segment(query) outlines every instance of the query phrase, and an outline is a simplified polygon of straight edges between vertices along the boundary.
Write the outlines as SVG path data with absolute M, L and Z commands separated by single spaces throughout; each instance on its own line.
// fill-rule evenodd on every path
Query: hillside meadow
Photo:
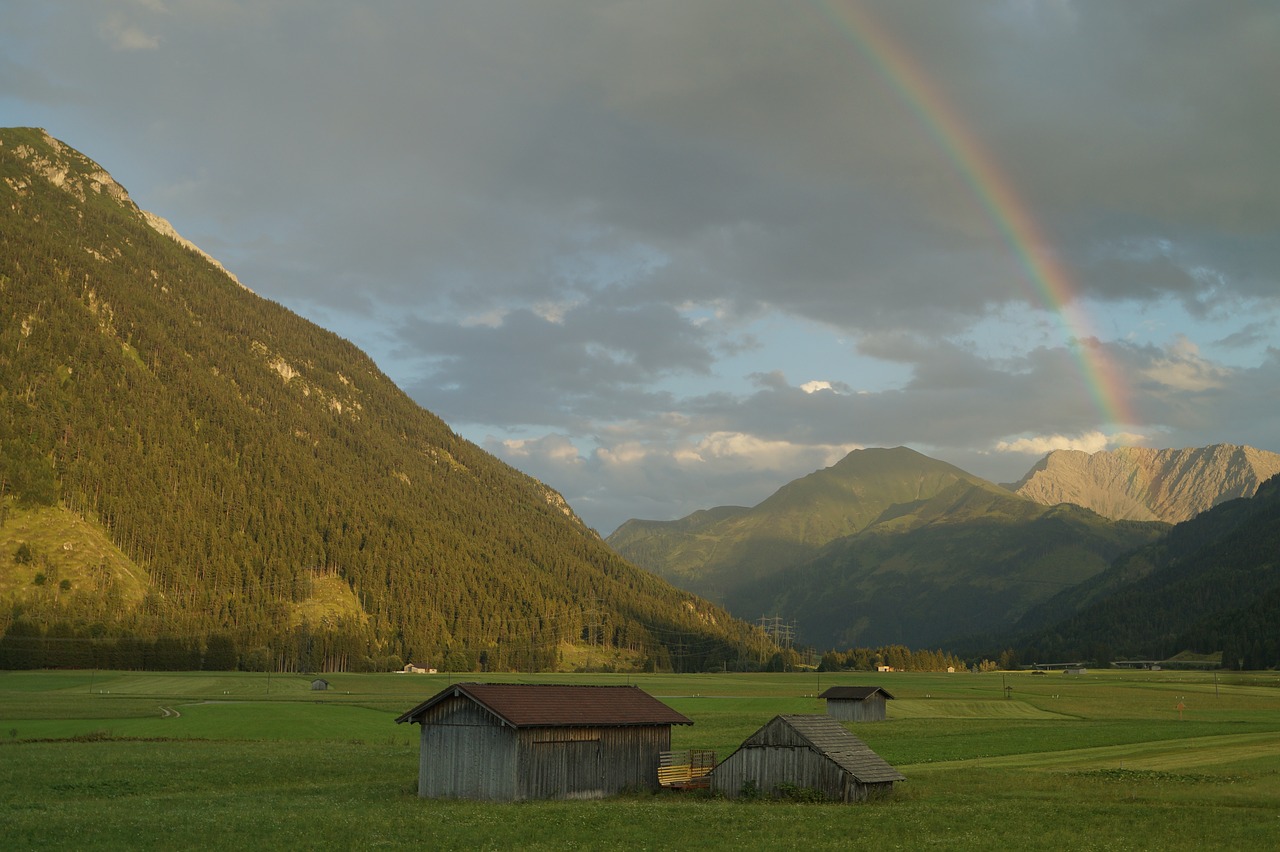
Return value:
M 877 684 L 893 693 L 888 722 L 855 724 L 852 730 L 909 778 L 886 800 L 853 806 L 766 801 L 732 802 L 695 794 L 639 794 L 600 801 L 500 804 L 417 799 L 417 728 L 393 723 L 394 717 L 460 677 L 447 675 L 333 674 L 328 692 L 312 692 L 308 675 L 41 671 L 0 673 L 0 816 L 6 849 L 95 848 L 547 848 L 842 848 L 866 842 L 881 848 L 1153 849 L 1160 848 L 1263 849 L 1280 844 L 1280 675 L 1271 673 L 1142 672 L 937 674 L 477 675 L 466 679 L 638 684 L 696 722 L 673 730 L 673 747 L 713 748 L 722 758 L 776 713 L 823 713 L 817 693 L 831 685 Z

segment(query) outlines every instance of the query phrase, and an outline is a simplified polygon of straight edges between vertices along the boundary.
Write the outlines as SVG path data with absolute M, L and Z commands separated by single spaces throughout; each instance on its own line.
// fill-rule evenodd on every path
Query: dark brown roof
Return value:
M 691 720 L 634 686 L 606 686 L 539 684 L 498 684 L 460 683 L 451 686 L 397 718 L 396 722 L 421 722 L 427 710 L 448 698 L 465 696 L 511 727 L 588 727 L 693 724 Z
M 817 697 L 826 699 L 865 700 L 878 692 L 888 699 L 895 699 L 886 689 L 878 687 L 854 686 L 834 686 L 829 688 Z

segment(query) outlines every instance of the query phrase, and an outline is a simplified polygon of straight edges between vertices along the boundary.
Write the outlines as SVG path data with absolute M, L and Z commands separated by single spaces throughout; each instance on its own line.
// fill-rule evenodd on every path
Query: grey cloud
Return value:
M 1274 320 L 1249 323 L 1237 331 L 1216 342 L 1220 345 L 1229 348 L 1250 348 L 1267 342 L 1276 339 L 1277 322 Z
M 1001 467 L 989 448 L 1006 436 L 1094 429 L 1100 415 L 1019 252 L 1032 248 L 1065 273 L 1060 286 L 1107 309 L 1180 305 L 1191 321 L 1212 319 L 1218 343 L 1257 353 L 1271 338 L 1280 302 L 1280 111 L 1273 109 L 1280 8 L 1268 0 L 1078 0 L 1056 3 L 865 0 L 872 30 L 862 31 L 847 2 L 748 5 L 737 1 L 384 3 L 171 0 L 165 4 L 49 2 L 9 4 L 0 43 L 0 104 L 18 125 L 48 120 L 51 132 L 103 163 L 138 199 L 221 260 L 254 290 L 329 325 L 365 348 L 424 406 L 481 434 L 527 437 L 540 429 L 587 447 L 651 446 L 644 473 L 618 473 L 588 451 L 568 466 L 564 444 L 531 442 L 513 462 L 566 476 L 589 506 L 660 500 L 663 487 L 695 497 L 759 492 L 769 472 L 717 471 L 704 482 L 670 456 L 685 443 L 717 431 L 817 447 L 795 469 L 844 444 L 910 444 Z M 1172 358 L 1163 348 L 1095 341 L 1132 381 L 1138 413 L 1170 440 L 1228 439 L 1237 426 L 1280 447 L 1273 414 L 1248 389 L 1275 390 L 1275 359 L 1233 372 Z M 857 356 L 911 369 L 911 380 L 877 394 L 805 393 L 791 383 L 842 376 L 832 370 L 785 377 L 749 324 L 779 313 L 843 333 Z M 976 341 L 985 317 L 1029 306 L 1043 324 L 1014 342 Z M 716 387 L 721 358 L 759 352 L 758 380 L 741 394 Z M 950 112 L 912 102 L 911 81 L 882 72 L 905 60 Z M 1158 367 L 1191 383 L 1214 375 L 1212 388 L 1190 392 L 1142 379 Z M 130 52 L 102 35 L 134 36 Z M 678 308 L 689 302 L 706 315 L 698 322 Z
M 353 280 L 376 279 L 388 298 L 410 305 L 479 290 L 493 295 L 536 291 L 560 252 L 564 232 L 601 226 L 621 240 L 651 244 L 676 260 L 665 280 L 672 294 L 750 300 L 860 328 L 923 310 L 933 327 L 953 329 L 997 300 L 1023 298 L 1013 280 L 1020 274 L 957 169 L 833 18 L 814 8 L 742 10 L 739 4 L 647 4 L 641 7 L 547 3 L 392 7 L 226 6 L 214 17 L 203 6 L 180 4 L 146 22 L 162 34 L 162 48 L 132 62 L 102 60 L 91 20 L 53 19 L 67 32 L 41 56 L 52 68 L 106 61 L 119 77 L 108 84 L 140 93 L 132 103 L 96 90 L 102 116 L 120 111 L 181 169 L 185 149 L 220 177 L 208 191 L 225 204 L 296 222 L 289 253 L 310 265 L 293 271 L 262 255 L 248 261 L 264 280 L 299 298 L 340 299 Z M 1257 110 L 1275 54 L 1257 47 L 1267 7 L 1233 2 L 1231 14 L 1203 14 L 1181 4 L 1080 4 L 1071 24 L 1010 14 L 1005 4 L 871 4 L 871 13 L 912 50 L 1045 222 L 1064 224 L 1100 205 L 1127 212 L 1150 232 L 1189 221 L 1226 231 L 1275 219 L 1275 111 Z M 1134 268 L 1132 276 L 1081 276 L 1086 291 L 1119 298 L 1152 297 L 1187 284 Z M 216 86 L 202 79 L 217 66 Z
M 648 305 L 609 311 L 585 305 L 568 309 L 560 322 L 552 322 L 524 309 L 507 314 L 497 327 L 482 325 L 468 327 L 419 320 L 408 323 L 400 330 L 400 356 L 425 362 L 428 373 L 410 385 L 409 392 L 425 406 L 450 419 L 480 423 L 562 425 L 571 421 L 580 425 L 588 418 L 629 418 L 671 407 L 669 395 L 644 391 L 643 386 L 673 372 L 706 373 L 712 360 L 707 337 L 668 306 Z

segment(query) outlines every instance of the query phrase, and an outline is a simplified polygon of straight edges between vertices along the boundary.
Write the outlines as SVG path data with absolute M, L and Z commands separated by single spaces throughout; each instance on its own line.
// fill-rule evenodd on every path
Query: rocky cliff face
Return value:
M 1060 450 L 1049 453 L 1021 481 L 1009 487 L 1018 494 L 1043 504 L 1074 503 L 1116 520 L 1159 520 L 1171 523 L 1184 521 L 1226 500 L 1253 496 L 1261 483 L 1280 472 L 1280 455 L 1246 446 L 1223 444 L 1200 448 L 1158 449 L 1132 447 L 1090 454 L 1075 450 Z

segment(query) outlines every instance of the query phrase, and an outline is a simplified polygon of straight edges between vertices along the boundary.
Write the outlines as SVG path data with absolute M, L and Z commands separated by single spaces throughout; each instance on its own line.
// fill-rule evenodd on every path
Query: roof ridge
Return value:
M 691 720 L 637 686 L 628 684 L 534 684 L 460 682 L 449 685 L 431 698 L 397 718 L 397 722 L 422 722 L 431 709 L 449 699 L 463 696 L 505 724 L 517 727 L 609 727 L 615 726 L 693 724 Z

